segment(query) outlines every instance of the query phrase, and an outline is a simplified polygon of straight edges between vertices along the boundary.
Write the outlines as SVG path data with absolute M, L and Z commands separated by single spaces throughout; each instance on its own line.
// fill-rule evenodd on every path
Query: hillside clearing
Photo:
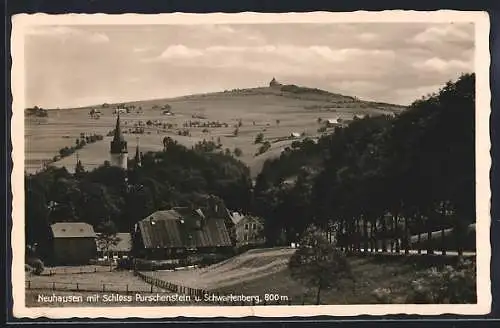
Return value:
M 278 248 L 274 249 L 260 250 L 249 251 L 214 265 L 205 268 L 182 271 L 167 271 L 163 270 L 152 272 L 144 272 L 166 281 L 187 287 L 211 290 L 225 286 L 239 283 L 243 283 L 261 277 L 263 278 L 286 268 L 289 259 L 295 250 L 286 248 Z

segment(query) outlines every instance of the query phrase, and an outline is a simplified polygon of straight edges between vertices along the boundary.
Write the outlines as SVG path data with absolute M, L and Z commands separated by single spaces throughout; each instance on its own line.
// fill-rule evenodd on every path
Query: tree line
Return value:
M 461 251 L 461 237 L 469 224 L 475 222 L 475 185 L 474 140 L 475 80 L 473 74 L 464 74 L 455 83 L 449 82 L 439 92 L 416 101 L 398 116 L 379 116 L 357 119 L 347 126 L 335 128 L 333 132 L 314 141 L 307 138 L 302 141 L 294 141 L 278 158 L 266 161 L 253 187 L 248 167 L 229 153 L 215 150 L 207 143 L 188 149 L 167 136 L 163 140 L 164 151 L 144 153 L 140 164 L 132 162 L 127 171 L 110 166 L 108 162 L 93 171 L 86 172 L 80 165 L 73 175 L 64 168 L 50 167 L 34 175 L 25 175 L 26 243 L 40 244 L 47 240 L 49 225 L 56 221 L 84 221 L 98 228 L 105 222 L 113 221 L 119 231 L 130 231 L 136 222 L 157 210 L 180 206 L 206 206 L 207 197 L 215 196 L 228 208 L 264 218 L 266 239 L 269 245 L 286 244 L 297 240 L 311 223 L 327 231 L 338 230 L 338 245 L 346 249 L 373 248 L 374 243 L 382 241 L 382 248 L 410 248 L 409 235 L 422 234 L 429 236 L 431 232 L 452 227 L 457 237 L 457 248 Z
M 249 169 L 232 156 L 223 153 L 209 152 L 199 149 L 188 149 L 169 138 L 164 141 L 164 150 L 159 152 L 148 152 L 143 154 L 140 165 L 131 161 L 128 171 L 112 166 L 108 162 L 92 171 L 85 171 L 81 162 L 77 164 L 75 174 L 70 174 L 66 168 L 50 167 L 36 174 L 25 176 L 26 243 L 30 245 L 38 244 L 40 246 L 48 242 L 50 234 L 49 228 L 51 223 L 63 221 L 77 221 L 89 223 L 98 230 L 104 223 L 113 222 L 119 231 L 128 232 L 132 230 L 135 223 L 157 210 L 166 209 L 176 206 L 201 207 L 206 206 L 211 199 L 215 198 L 229 208 L 249 211 L 251 199 L 251 182 Z
M 417 234 L 430 239 L 432 232 L 446 229 L 452 227 L 454 234 L 453 247 L 462 253 L 465 242 L 464 238 L 468 225 L 475 222 L 475 146 L 474 141 L 475 113 L 475 74 L 463 74 L 455 83 L 449 82 L 438 92 L 413 102 L 409 108 L 396 117 L 386 116 L 367 117 L 355 120 L 346 127 L 337 127 L 332 134 L 320 138 L 317 143 L 306 139 L 285 150 L 279 158 L 266 162 L 256 182 L 254 211 L 265 218 L 267 240 L 272 244 L 295 241 L 308 225 L 314 224 L 328 231 L 335 225 L 339 226 L 339 245 L 348 249 L 373 248 L 377 241 L 382 249 L 392 248 L 408 250 L 411 246 L 409 236 Z M 428 246 L 428 251 L 433 252 L 432 246 Z

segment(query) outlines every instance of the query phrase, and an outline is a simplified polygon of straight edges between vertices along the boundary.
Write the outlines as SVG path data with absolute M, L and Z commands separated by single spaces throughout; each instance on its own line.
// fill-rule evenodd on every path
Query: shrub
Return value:
M 235 148 L 234 151 L 234 155 L 237 157 L 239 157 L 243 155 L 243 151 L 239 148 Z
M 319 133 L 322 133 L 327 131 L 327 130 L 326 126 L 324 126 L 317 129 L 318 134 Z
M 270 149 L 271 148 L 271 144 L 267 141 L 265 142 L 264 142 L 258 150 L 257 155 L 263 154 L 264 153 Z
M 387 288 L 378 288 L 374 290 L 373 290 L 371 294 L 376 298 L 378 302 L 384 304 L 388 304 L 392 303 L 392 299 L 391 290 Z
M 32 269 L 33 274 L 38 275 L 40 275 L 44 270 L 44 264 L 40 259 L 36 258 L 30 258 L 32 259 L 28 259 L 28 263 L 27 263 Z
M 264 139 L 264 134 L 262 133 L 261 133 L 257 134 L 257 135 L 254 142 L 255 144 L 262 143 Z
M 457 303 L 461 304 L 468 303 L 475 303 L 477 298 L 476 293 L 476 277 L 475 264 L 471 261 L 462 261 L 455 267 L 448 265 L 440 270 L 434 267 L 425 271 L 415 280 L 410 285 L 411 290 L 407 298 L 408 303 L 422 304 L 423 303 Z
M 132 269 L 133 265 L 133 264 L 132 260 L 128 258 L 126 259 L 125 259 L 122 258 L 117 260 L 117 264 L 116 269 L 119 270 L 128 270 Z

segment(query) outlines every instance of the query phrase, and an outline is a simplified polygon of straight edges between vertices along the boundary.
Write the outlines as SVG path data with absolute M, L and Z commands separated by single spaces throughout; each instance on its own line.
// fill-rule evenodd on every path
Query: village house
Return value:
M 57 265 L 80 265 L 89 264 L 91 260 L 95 258 L 97 253 L 96 240 L 96 233 L 91 225 L 83 222 L 59 222 L 51 225 L 52 253 L 52 262 Z
M 243 216 L 235 223 L 236 247 L 251 246 L 259 246 L 265 244 L 264 227 L 264 223 L 262 219 L 257 217 L 251 216 Z
M 365 114 L 355 114 L 353 118 L 353 119 L 358 120 L 360 120 L 365 118 L 368 116 Z
M 328 119 L 326 122 L 326 126 L 329 127 L 333 127 L 342 126 L 342 120 L 338 118 L 333 118 L 335 119 Z
M 103 260 L 111 259 L 116 260 L 121 259 L 125 259 L 129 258 L 132 248 L 132 238 L 130 233 L 117 233 L 115 237 L 116 237 L 116 244 L 111 244 L 107 250 L 102 243 L 96 242 L 97 246 L 97 253 L 98 259 L 105 259 Z M 97 234 L 97 238 L 99 238 L 99 234 Z
M 221 254 L 232 250 L 233 245 L 226 224 L 226 218 L 218 216 L 214 216 L 207 210 L 184 208 L 177 207 L 169 210 L 158 211 L 153 213 L 136 224 L 132 238 L 134 256 L 140 258 L 156 260 L 170 260 L 173 262 L 184 259 L 193 254 Z

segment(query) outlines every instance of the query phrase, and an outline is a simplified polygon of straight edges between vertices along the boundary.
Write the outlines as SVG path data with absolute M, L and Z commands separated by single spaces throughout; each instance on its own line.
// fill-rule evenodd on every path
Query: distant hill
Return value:
M 102 108 L 118 108 L 130 106 L 136 107 L 149 108 L 157 107 L 161 104 L 163 106 L 168 102 L 215 100 L 231 99 L 237 97 L 274 96 L 305 101 L 322 102 L 326 102 L 323 106 L 315 105 L 311 105 L 305 109 L 321 109 L 325 110 L 345 107 L 363 109 L 368 111 L 373 110 L 382 110 L 396 113 L 406 109 L 406 106 L 381 102 L 369 101 L 362 100 L 355 96 L 344 95 L 316 88 L 287 84 L 289 85 L 280 85 L 277 87 L 260 87 L 225 90 L 220 92 L 204 93 L 188 95 L 170 98 L 162 98 L 146 100 L 129 101 L 127 102 L 98 104 L 69 109 L 87 109 L 99 107 Z
M 116 103 L 106 103 L 76 108 L 40 110 L 30 109 L 26 115 L 48 115 L 47 121 L 30 120 L 25 128 L 28 145 L 26 157 L 30 172 L 39 169 L 41 161 L 49 161 L 59 154 L 62 148 L 72 146 L 68 142 L 77 138 L 82 132 L 107 136 L 116 123 L 115 113 L 121 111 L 124 127 L 125 137 L 130 145 L 135 145 L 139 136 L 142 151 L 160 151 L 163 146 L 161 140 L 166 134 L 189 148 L 203 140 L 221 141 L 221 150 L 233 152 L 238 149 L 240 160 L 249 166 L 253 177 L 259 173 L 266 159 L 277 157 L 295 140 L 307 138 L 318 139 L 321 135 L 330 133 L 333 127 L 326 127 L 324 122 L 340 120 L 348 122 L 358 115 L 369 116 L 389 115 L 393 116 L 405 110 L 404 106 L 360 100 L 356 97 L 305 86 L 274 84 L 271 86 L 226 90 L 210 93 L 189 95 L 171 98 L 144 100 Z M 108 158 L 108 141 L 87 146 L 78 153 L 86 168 L 95 168 Z M 271 146 L 263 154 L 258 154 L 261 145 L 253 142 L 259 133 L 264 134 L 264 142 L 270 142 Z M 56 162 L 55 166 L 64 166 L 71 170 L 74 166 L 74 157 L 67 157 Z M 144 128 L 144 133 L 139 135 L 128 132 L 140 123 Z M 147 125 L 147 122 L 158 122 L 158 125 Z

